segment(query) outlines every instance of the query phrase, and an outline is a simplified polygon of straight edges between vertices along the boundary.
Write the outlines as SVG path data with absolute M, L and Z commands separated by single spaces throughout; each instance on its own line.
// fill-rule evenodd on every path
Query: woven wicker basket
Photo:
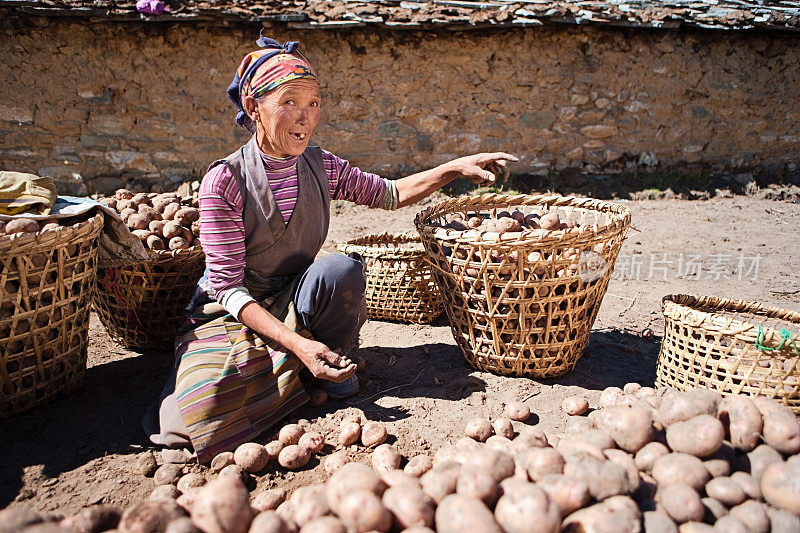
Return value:
M 364 258 L 367 266 L 365 291 L 369 318 L 393 320 L 410 323 L 428 323 L 438 317 L 444 310 L 444 303 L 433 278 L 431 266 L 428 262 L 425 251 L 417 235 L 384 233 L 355 239 L 337 246 L 344 253 L 357 252 Z
M 762 395 L 775 399 L 800 414 L 800 313 L 776 307 L 767 307 L 755 302 L 709 297 L 697 297 L 686 295 L 668 295 L 662 299 L 662 308 L 665 318 L 665 333 L 658 359 L 656 387 L 670 386 L 680 390 L 706 387 L 724 395 L 743 394 L 751 396 Z
M 90 302 L 95 289 L 96 280 L 99 236 L 103 226 L 103 216 L 98 214 L 88 220 L 42 233 L 0 238 L 0 372 L 0 418 L 18 414 L 42 404 L 63 393 L 70 393 L 80 386 L 86 369 Z
M 186 320 L 186 308 L 192 297 L 197 283 L 204 271 L 204 255 L 201 246 L 195 246 L 185 250 L 159 251 L 148 250 L 150 257 L 148 261 L 133 266 L 117 267 L 99 270 L 97 295 L 93 303 L 101 321 L 112 338 L 124 346 L 137 349 L 168 350 L 172 348 L 178 329 Z
M 588 343 L 588 338 L 630 221 L 630 211 L 622 206 L 597 200 L 545 195 L 487 195 L 455 198 L 425 209 L 414 219 L 423 243 L 435 268 L 436 279 L 442 291 L 453 334 L 467 360 L 476 368 L 501 374 L 542 378 L 560 376 L 573 369 Z M 481 232 L 477 230 L 457 231 L 438 227 L 449 213 L 460 213 L 465 217 L 490 214 L 509 208 L 517 208 L 524 213 L 557 211 L 581 223 L 581 227 L 565 230 L 547 231 L 538 229 L 502 234 Z

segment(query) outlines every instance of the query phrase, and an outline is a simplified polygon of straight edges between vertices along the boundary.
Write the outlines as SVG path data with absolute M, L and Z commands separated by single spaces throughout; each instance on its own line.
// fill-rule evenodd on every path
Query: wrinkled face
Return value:
M 302 154 L 307 147 L 311 136 L 320 119 L 320 109 L 321 99 L 318 81 L 309 79 L 297 79 L 283 84 L 263 96 L 259 103 L 250 97 L 246 97 L 245 106 L 250 116 L 258 126 L 258 141 L 261 148 L 268 156 L 283 158 Z

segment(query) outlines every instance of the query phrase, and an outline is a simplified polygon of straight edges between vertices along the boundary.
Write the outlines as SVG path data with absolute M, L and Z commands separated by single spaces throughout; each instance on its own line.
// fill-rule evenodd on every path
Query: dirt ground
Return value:
M 362 331 L 362 354 L 367 364 L 361 375 L 362 393 L 348 401 L 330 402 L 321 408 L 304 408 L 295 414 L 335 439 L 338 423 L 349 410 L 360 409 L 369 419 L 385 421 L 397 449 L 408 458 L 459 438 L 469 417 L 498 417 L 506 402 L 524 400 L 534 413 L 527 424 L 537 424 L 549 434 L 559 434 L 568 418 L 559 410 L 562 399 L 569 394 L 582 393 L 595 405 L 603 388 L 633 381 L 652 386 L 663 326 L 659 300 L 670 292 L 735 297 L 800 310 L 800 257 L 800 204 L 739 197 L 698 201 L 666 200 L 630 202 L 634 229 L 629 232 L 586 350 L 574 371 L 563 378 L 544 381 L 502 377 L 472 370 L 457 348 L 444 316 L 431 325 L 407 325 L 369 320 Z M 3 465 L 0 469 L 0 508 L 25 506 L 69 515 L 98 502 L 124 507 L 149 495 L 154 481 L 131 471 L 137 455 L 150 449 L 138 422 L 147 406 L 158 395 L 173 359 L 170 353 L 136 353 L 114 344 L 94 315 L 90 327 L 89 366 L 83 387 L 75 393 L 15 418 L 0 421 L 0 447 Z M 411 231 L 419 205 L 388 213 L 336 202 L 325 252 L 335 251 L 335 243 L 366 234 L 384 231 Z M 316 459 L 300 472 L 287 473 L 273 467 L 253 481 L 255 488 L 278 486 L 293 487 L 325 479 L 324 471 Z M 368 460 L 367 452 L 353 448 L 350 452 L 356 460 Z M 652 339 L 641 338 L 641 331 L 649 327 L 656 332 Z

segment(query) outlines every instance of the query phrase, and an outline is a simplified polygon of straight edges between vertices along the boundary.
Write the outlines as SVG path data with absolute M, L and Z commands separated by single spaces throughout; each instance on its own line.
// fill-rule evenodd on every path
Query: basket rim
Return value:
M 754 336 L 758 326 L 742 318 L 726 318 L 715 312 L 702 309 L 703 307 L 738 313 L 750 313 L 769 318 L 787 321 L 800 326 L 800 312 L 795 311 L 775 306 L 765 306 L 759 302 L 712 296 L 697 296 L 682 294 L 670 294 L 662 297 L 662 312 L 665 317 L 676 319 L 679 311 L 690 311 L 699 319 L 690 325 L 697 327 L 703 324 L 709 324 L 717 328 L 730 328 L 735 324 L 736 330 L 727 333 L 738 336 Z M 777 338 L 781 336 L 772 326 L 761 326 L 766 339 Z M 800 338 L 800 330 L 789 333 L 795 338 Z
M 344 253 L 357 252 L 365 257 L 380 258 L 413 259 L 427 256 L 419 235 L 412 233 L 398 233 L 384 232 L 379 234 L 373 234 L 355 238 L 342 243 L 337 244 L 337 249 Z M 411 243 L 419 243 L 421 247 L 417 250 L 409 249 L 396 249 L 387 245 L 393 242 L 397 242 L 398 244 Z M 369 242 L 372 241 L 386 241 L 385 243 L 379 242 Z
M 597 199 L 555 195 L 515 195 L 489 193 L 476 196 L 461 196 L 447 200 L 426 208 L 417 214 L 414 221 L 419 233 L 429 235 L 437 239 L 466 241 L 475 244 L 516 244 L 526 242 L 560 241 L 564 236 L 582 236 L 589 237 L 602 234 L 620 227 L 624 228 L 629 226 L 631 221 L 631 212 L 629 207 L 620 204 Z M 542 206 L 551 207 L 573 207 L 617 215 L 607 225 L 591 227 L 584 226 L 562 230 L 528 229 L 523 231 L 502 233 L 473 230 L 458 231 L 429 226 L 428 220 L 434 216 L 449 213 L 460 207 L 469 207 L 476 208 L 485 206 L 498 207 Z
M 61 242 L 66 239 L 71 239 L 74 235 L 84 233 L 88 235 L 92 233 L 97 229 L 103 227 L 104 219 L 102 213 L 98 213 L 86 219 L 87 224 L 84 224 L 77 228 L 72 225 L 60 227 L 43 233 L 39 232 L 17 233 L 10 235 L 0 234 L 0 252 L 7 254 L 15 253 L 15 250 L 30 246 L 32 244 L 37 244 L 46 246 L 52 244 L 54 241 Z

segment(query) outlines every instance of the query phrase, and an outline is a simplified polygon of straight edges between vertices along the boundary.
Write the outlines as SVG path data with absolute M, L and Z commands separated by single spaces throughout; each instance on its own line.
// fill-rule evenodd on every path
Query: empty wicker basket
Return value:
M 368 316 L 375 319 L 384 319 L 412 323 L 428 323 L 438 317 L 444 310 L 444 303 L 433 278 L 431 266 L 427 260 L 425 251 L 417 235 L 384 233 L 355 239 L 339 245 L 338 249 L 345 253 L 358 252 L 366 261 L 366 296 Z
M 428 208 L 417 215 L 415 221 L 430 260 L 434 263 L 436 280 L 442 290 L 454 337 L 468 361 L 476 368 L 501 374 L 543 378 L 563 375 L 574 367 L 588 343 L 588 338 L 630 221 L 630 211 L 623 206 L 597 200 L 547 195 L 488 195 L 455 198 Z M 577 228 L 558 230 L 528 229 L 522 232 L 492 233 L 478 230 L 458 231 L 439 227 L 450 213 L 459 213 L 465 218 L 490 214 L 514 207 L 526 215 L 555 211 L 580 223 Z
M 709 297 L 697 297 L 686 295 L 668 295 L 662 299 L 662 308 L 665 318 L 665 332 L 658 360 L 656 385 L 660 387 L 669 386 L 682 390 L 707 387 L 724 395 L 741 394 L 752 396 L 763 395 L 777 400 L 800 414 L 800 313 L 776 307 L 768 307 L 755 302 Z
M 11 416 L 47 402 L 59 395 L 72 392 L 81 385 L 86 370 L 90 303 L 96 282 L 99 236 L 103 226 L 103 216 L 99 214 L 87 220 L 38 234 L 29 233 L 11 237 L 0 236 L 0 418 Z
M 170 350 L 176 337 L 177 331 L 186 319 L 186 308 L 192 297 L 197 283 L 204 271 L 204 255 L 200 245 L 184 250 L 158 251 L 148 250 L 150 257 L 148 261 L 136 265 L 98 270 L 98 287 L 94 305 L 101 321 L 112 338 L 124 346 L 137 349 Z

